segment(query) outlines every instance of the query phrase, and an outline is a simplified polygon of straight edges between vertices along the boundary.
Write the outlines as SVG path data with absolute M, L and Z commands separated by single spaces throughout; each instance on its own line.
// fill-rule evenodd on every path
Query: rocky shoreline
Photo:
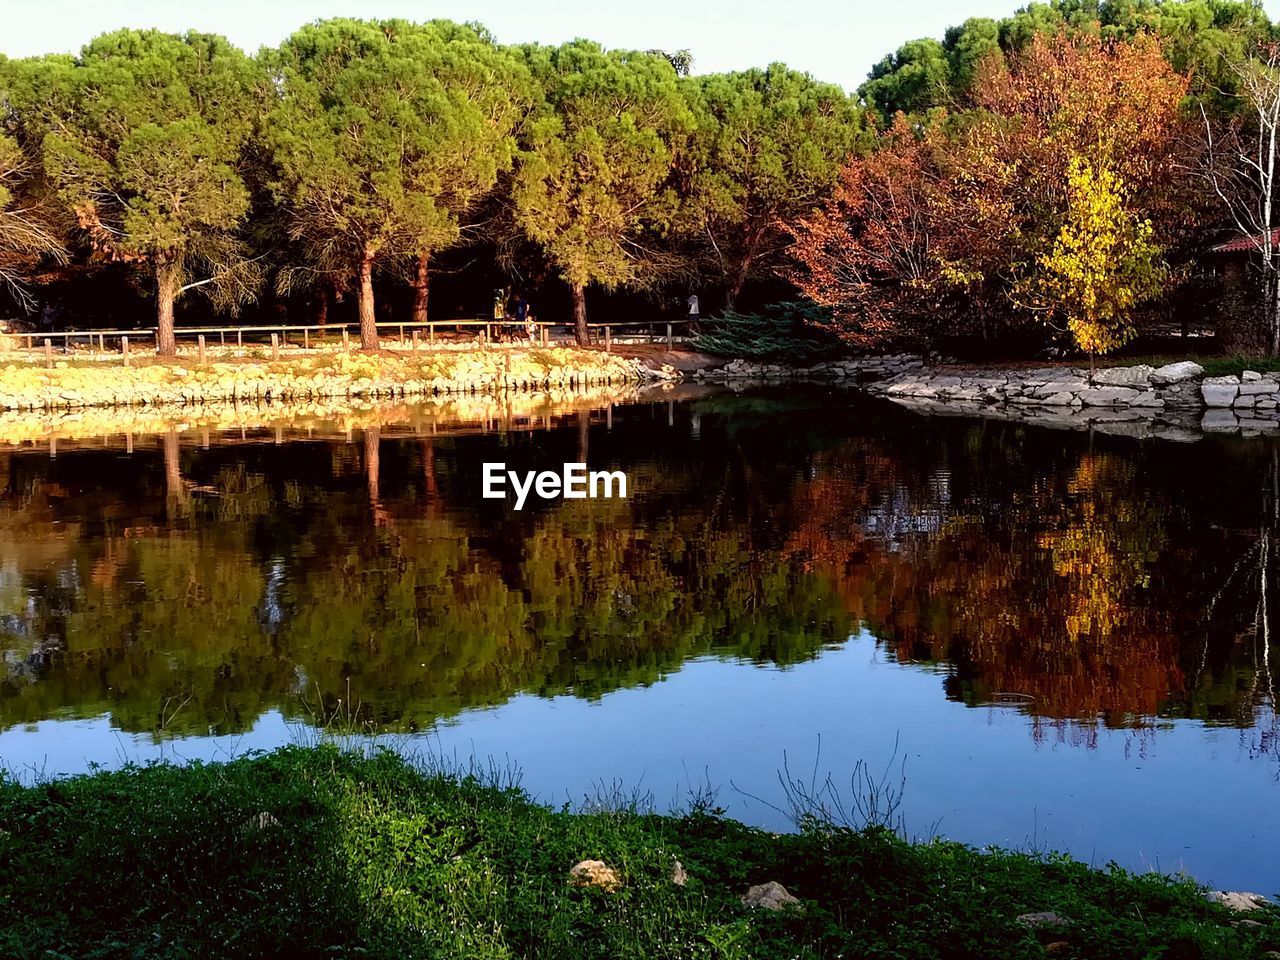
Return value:
M 738 383 L 754 379 L 773 380 L 799 377 L 847 383 L 865 391 L 930 414 L 976 416 L 1127 435 L 1192 440 L 1204 433 L 1237 433 L 1248 436 L 1280 432 L 1280 375 L 1246 371 L 1240 375 L 1206 377 L 1203 366 L 1188 360 L 1157 367 L 1142 364 L 1102 368 L 1094 372 L 1074 367 L 1015 368 L 1011 367 L 966 368 L 951 364 L 929 366 L 918 356 L 904 354 L 841 360 L 800 369 L 735 360 L 717 369 L 700 371 L 695 377 L 706 382 Z
M 1202 366 L 1187 360 L 1155 368 L 1147 365 L 1112 366 L 1092 372 L 1076 367 L 964 367 L 954 364 L 927 365 L 919 355 L 901 354 L 850 358 L 803 367 L 682 354 L 643 358 L 571 347 L 534 348 L 518 346 L 484 349 L 375 353 L 320 351 L 277 358 L 264 355 L 215 358 L 201 365 L 188 356 L 169 364 L 146 357 L 129 366 L 69 359 L 46 366 L 27 362 L 0 365 L 0 413 L 58 415 L 103 408 L 198 410 L 219 405 L 318 404 L 328 408 L 343 404 L 543 393 L 558 396 L 632 385 L 686 383 L 689 388 L 740 387 L 755 382 L 810 380 L 841 383 L 929 414 L 975 416 L 1124 435 L 1192 440 L 1206 433 L 1280 434 L 1280 375 L 1245 371 L 1239 376 L 1206 376 Z
M 48 367 L 28 363 L 0 365 L 0 411 L 50 411 L 102 407 L 196 406 L 208 403 L 261 403 L 330 400 L 391 400 L 519 391 L 563 391 L 680 379 L 675 369 L 600 351 L 555 347 L 551 348 L 491 348 L 486 350 L 397 353 L 317 352 L 278 359 L 256 358 L 225 359 L 199 364 L 187 358 L 167 363 L 148 358 L 129 366 L 63 359 Z

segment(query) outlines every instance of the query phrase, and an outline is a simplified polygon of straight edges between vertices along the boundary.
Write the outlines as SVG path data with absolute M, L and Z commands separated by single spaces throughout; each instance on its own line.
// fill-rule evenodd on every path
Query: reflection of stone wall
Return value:
M 541 420 L 618 404 L 681 395 L 680 385 L 623 383 L 574 389 L 562 388 L 504 393 L 464 393 L 390 401 L 359 398 L 321 398 L 278 404 L 243 404 L 230 401 L 211 401 L 188 405 L 88 407 L 34 411 L 0 411 L 0 444 L 43 444 L 53 441 L 77 441 L 125 435 L 141 438 L 169 433 L 191 434 L 280 429 L 285 436 L 313 430 L 331 436 L 357 429 L 394 425 L 410 433 L 416 430 L 455 432 L 492 424 L 502 425 L 515 421 Z
M 669 367 L 656 370 L 639 361 L 597 351 L 561 347 L 544 349 L 503 347 L 489 350 L 385 353 L 316 352 L 278 360 L 245 358 L 199 365 L 140 360 L 130 367 L 88 361 L 60 360 L 50 370 L 35 364 L 0 367 L 0 410 L 50 410 L 113 406 L 191 405 L 217 401 L 248 403 L 359 398 L 384 399 L 523 390 L 572 389 L 679 378 Z

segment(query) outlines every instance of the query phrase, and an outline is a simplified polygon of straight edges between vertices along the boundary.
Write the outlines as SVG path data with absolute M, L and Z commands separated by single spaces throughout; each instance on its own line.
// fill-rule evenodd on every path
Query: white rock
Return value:
M 1280 382 L 1270 379 L 1263 379 L 1259 378 L 1253 379 L 1246 379 L 1240 384 L 1239 391 L 1241 395 L 1254 395 L 1274 393 L 1280 390 Z
M 1022 926 L 1032 930 L 1062 930 L 1070 925 L 1069 921 L 1051 910 L 1019 915 L 1015 921 Z
M 1257 893 L 1237 891 L 1210 891 L 1205 894 L 1205 898 L 1210 902 L 1219 904 L 1233 911 L 1247 911 L 1259 909 L 1270 903 L 1268 898 Z
M 1150 381 L 1154 368 L 1143 363 L 1135 366 L 1106 368 L 1096 372 L 1091 379 L 1096 384 L 1115 386 L 1146 386 Z
M 1103 387 L 1093 387 L 1081 391 L 1079 397 L 1085 406 L 1115 406 L 1128 404 L 1140 396 L 1140 391 L 1129 387 L 1121 386 L 1105 386 Z
M 1260 372 L 1249 370 L 1244 370 L 1241 375 L 1241 382 L 1250 382 L 1262 379 L 1262 375 Z
M 1222 408 L 1231 406 L 1239 390 L 1238 384 L 1232 383 L 1211 383 L 1207 381 L 1201 384 L 1201 392 L 1206 406 L 1212 408 Z
M 1176 383 L 1201 376 L 1204 372 L 1204 367 L 1192 361 L 1182 361 L 1161 366 L 1152 372 L 1150 379 L 1153 384 L 1160 385 L 1166 385 Z
M 1051 394 L 1047 396 L 1039 398 L 1039 402 L 1045 405 L 1054 406 L 1070 406 L 1076 399 L 1075 394 L 1064 391 Z
M 752 886 L 741 899 L 744 906 L 751 907 L 762 907 L 769 910 L 778 911 L 786 907 L 799 904 L 799 900 L 790 894 L 783 885 L 775 881 L 770 881 L 764 884 Z
M 1062 380 L 1050 381 L 1032 391 L 1035 396 L 1048 396 L 1052 394 L 1063 392 L 1077 392 L 1087 387 L 1087 382 L 1082 379 L 1066 379 Z

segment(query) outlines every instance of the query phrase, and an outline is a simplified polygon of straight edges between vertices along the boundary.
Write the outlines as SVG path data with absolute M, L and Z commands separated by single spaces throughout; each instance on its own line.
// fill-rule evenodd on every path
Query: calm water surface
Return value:
M 847 778 L 859 757 L 881 770 L 897 749 L 906 766 L 906 826 L 970 842 L 1065 849 L 1089 861 L 1185 871 L 1221 887 L 1279 890 L 1280 743 L 1275 704 L 1279 447 L 1267 438 L 1140 441 L 908 413 L 889 404 L 818 389 L 713 395 L 428 430 L 411 412 L 374 427 L 171 433 L 166 439 L 83 439 L 0 451 L 0 760 L 19 775 L 72 773 L 131 760 L 219 758 L 307 738 L 314 725 L 334 716 L 385 736 L 393 746 L 518 763 L 527 789 L 548 802 L 577 801 L 603 783 L 650 790 L 661 805 L 708 781 L 734 817 L 783 827 L 778 769 Z M 530 502 L 520 514 L 480 496 L 482 463 L 502 459 L 513 469 L 550 469 L 580 459 L 629 473 L 629 500 Z

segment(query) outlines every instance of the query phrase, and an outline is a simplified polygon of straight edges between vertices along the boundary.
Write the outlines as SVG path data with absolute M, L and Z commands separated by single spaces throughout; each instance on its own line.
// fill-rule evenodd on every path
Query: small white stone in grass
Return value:
M 249 828 L 257 830 L 263 830 L 280 825 L 280 821 L 271 813 L 267 811 L 262 811 L 249 819 L 246 824 Z
M 607 892 L 616 891 L 621 885 L 621 879 L 615 871 L 601 860 L 583 860 L 573 866 L 569 873 L 570 884 L 574 886 L 593 886 L 598 887 Z
M 775 881 L 770 881 L 763 884 L 752 886 L 741 899 L 743 905 L 751 908 L 762 907 L 769 910 L 778 911 L 788 907 L 799 909 L 799 900 L 788 892 L 782 884 Z
M 687 883 L 688 878 L 688 874 L 680 861 L 674 859 L 671 875 L 671 882 L 676 885 L 683 886 Z
M 1052 911 L 1041 911 L 1019 915 L 1016 919 L 1017 923 L 1031 930 L 1060 930 L 1070 925 L 1069 921 Z
M 1268 898 L 1260 894 L 1241 891 L 1208 891 L 1205 895 L 1206 900 L 1212 903 L 1216 903 L 1234 911 L 1247 911 L 1259 909 L 1271 903 Z

